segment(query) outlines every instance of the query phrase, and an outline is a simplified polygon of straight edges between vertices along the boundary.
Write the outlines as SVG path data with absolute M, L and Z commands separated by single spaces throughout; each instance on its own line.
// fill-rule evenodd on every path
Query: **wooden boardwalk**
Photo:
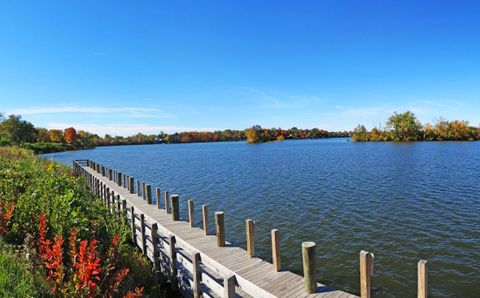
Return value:
M 205 235 L 205 231 L 198 227 L 191 227 L 189 222 L 181 219 L 174 221 L 171 213 L 159 204 L 148 200 L 152 190 L 144 187 L 142 197 L 130 189 L 130 183 L 133 179 L 92 162 L 84 160 L 74 161 L 74 169 L 77 174 L 85 176 L 89 188 L 102 199 L 112 215 L 126 222 L 134 232 L 132 239 L 152 262 L 157 271 L 172 281 L 172 286 L 177 287 L 185 296 L 204 297 L 338 297 L 344 298 L 357 296 L 318 284 L 315 293 L 307 294 L 304 285 L 304 278 L 291 272 L 284 270 L 276 271 L 272 264 L 256 257 L 249 257 L 246 250 L 233 246 L 227 241 L 223 247 L 217 246 L 217 237 L 213 235 Z M 128 188 L 123 185 L 127 182 Z M 137 186 L 142 185 L 137 182 Z

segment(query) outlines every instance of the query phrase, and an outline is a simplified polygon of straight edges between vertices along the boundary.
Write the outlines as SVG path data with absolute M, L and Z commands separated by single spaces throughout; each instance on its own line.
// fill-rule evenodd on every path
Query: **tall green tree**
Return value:
M 407 111 L 408 112 L 400 113 L 394 112 L 394 114 L 390 117 L 386 123 L 387 127 L 392 134 L 394 141 L 413 141 L 419 138 L 422 127 L 420 123 L 413 112 Z
M 3 120 L 0 125 L 0 136 L 3 138 L 8 140 L 13 143 L 18 144 L 26 142 L 33 142 L 35 139 L 35 129 L 32 123 L 28 122 L 29 121 L 22 120 L 20 115 L 9 115 L 7 119 Z
M 353 141 L 366 141 L 367 139 L 367 130 L 365 126 L 360 124 L 359 124 L 354 128 L 352 136 Z

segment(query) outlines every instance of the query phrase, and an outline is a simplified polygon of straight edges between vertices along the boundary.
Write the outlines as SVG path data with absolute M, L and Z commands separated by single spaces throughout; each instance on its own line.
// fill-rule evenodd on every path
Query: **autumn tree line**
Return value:
M 378 128 L 376 127 L 369 131 L 362 125 L 358 125 L 354 130 L 352 134 L 352 140 L 360 142 L 387 142 L 392 141 L 396 142 L 409 141 L 471 141 L 480 140 L 480 127 L 471 126 L 468 121 L 457 120 L 451 121 L 442 118 L 436 121 L 433 125 L 429 123 L 422 125 L 421 123 L 412 112 L 408 111 L 403 113 L 395 113 L 389 117 L 384 128 Z
M 251 143 L 257 143 L 277 140 L 292 139 L 304 139 L 334 137 L 345 137 L 349 136 L 349 132 L 329 132 L 315 128 L 313 129 L 299 129 L 295 127 L 285 130 L 278 128 L 265 129 L 257 125 L 245 130 L 234 130 L 228 129 L 220 131 L 207 132 L 193 131 L 168 134 L 163 132 L 148 135 L 140 133 L 126 137 L 107 134 L 103 137 L 99 135 L 70 127 L 63 130 L 57 129 L 49 129 L 36 127 L 31 123 L 22 119 L 20 115 L 10 115 L 4 118 L 0 113 L 0 145 L 18 145 L 36 152 L 37 153 L 45 153 L 90 148 L 97 146 L 166 143 L 218 142 L 223 141 L 241 141 L 246 140 Z

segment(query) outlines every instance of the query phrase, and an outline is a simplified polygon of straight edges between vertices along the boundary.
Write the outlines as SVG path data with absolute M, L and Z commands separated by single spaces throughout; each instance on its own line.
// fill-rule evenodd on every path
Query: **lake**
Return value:
M 430 292 L 432 296 L 465 297 L 480 297 L 480 142 L 357 143 L 344 139 L 286 141 L 254 145 L 241 142 L 119 146 L 45 155 L 70 164 L 73 159 L 90 159 L 150 183 L 154 186 L 180 195 L 182 217 L 186 218 L 186 201 L 191 198 L 196 201 L 196 226 L 201 226 L 201 204 L 208 204 L 213 224 L 213 211 L 225 210 L 226 240 L 245 248 L 245 219 L 252 218 L 256 223 L 256 255 L 271 262 L 270 230 L 276 228 L 280 230 L 282 266 L 297 273 L 302 273 L 301 241 L 313 241 L 317 243 L 318 279 L 321 283 L 358 294 L 358 253 L 363 249 L 375 253 L 375 270 L 372 282 L 373 297 L 412 297 L 416 295 L 417 263 L 420 258 L 428 259 Z

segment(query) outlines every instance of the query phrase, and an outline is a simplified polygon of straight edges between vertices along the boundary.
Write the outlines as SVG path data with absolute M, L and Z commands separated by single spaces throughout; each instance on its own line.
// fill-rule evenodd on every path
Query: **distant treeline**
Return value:
M 25 148 L 32 150 L 37 153 L 45 153 L 90 148 L 97 146 L 126 145 L 135 144 L 210 142 L 231 141 L 239 141 L 246 140 L 252 143 L 264 142 L 277 140 L 292 139 L 324 138 L 333 137 L 348 137 L 350 132 L 330 132 L 316 128 L 312 129 L 299 129 L 295 127 L 285 130 L 278 128 L 264 129 L 257 125 L 245 130 L 233 130 L 227 129 L 222 131 L 206 132 L 193 131 L 169 134 L 163 132 L 148 135 L 140 133 L 135 135 L 126 137 L 120 136 L 112 136 L 107 134 L 103 137 L 92 133 L 70 127 L 63 130 L 55 129 L 49 129 L 35 127 L 32 123 L 24 120 L 18 115 L 11 115 L 5 118 L 0 113 L 0 146 L 5 145 L 19 145 Z
M 352 136 L 352 141 L 367 142 L 400 141 L 471 141 L 480 140 L 480 127 L 471 126 L 468 121 L 454 120 L 456 121 L 450 121 L 443 119 L 438 120 L 434 125 L 428 123 L 423 126 L 412 112 L 408 111 L 404 113 L 395 113 L 390 117 L 386 123 L 386 127 L 382 128 L 373 128 L 370 132 L 362 125 L 358 125 L 354 130 Z

